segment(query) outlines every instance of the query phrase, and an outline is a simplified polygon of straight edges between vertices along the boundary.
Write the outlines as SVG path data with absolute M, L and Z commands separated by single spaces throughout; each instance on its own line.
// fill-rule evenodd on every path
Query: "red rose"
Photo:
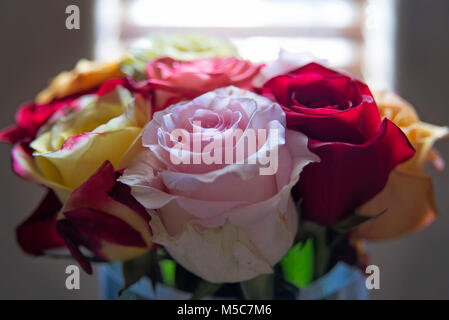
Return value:
M 117 86 L 122 86 L 133 92 L 138 92 L 132 80 L 127 78 L 111 79 L 106 81 L 98 87 L 87 91 L 83 91 L 69 96 L 54 100 L 45 104 L 40 104 L 33 102 L 27 103 L 21 106 L 17 112 L 15 118 L 15 124 L 0 131 L 0 142 L 5 142 L 13 144 L 21 142 L 29 142 L 33 140 L 41 127 L 51 119 L 58 118 L 70 111 L 75 110 L 79 107 L 78 100 L 81 97 L 88 94 L 94 94 L 102 96 L 110 92 L 114 91 Z
M 53 191 L 50 190 L 42 202 L 29 218 L 24 221 L 17 229 L 17 238 L 21 247 L 27 254 L 40 255 L 52 249 L 67 247 L 73 256 L 88 274 L 93 272 L 89 261 L 80 249 L 81 246 L 90 251 L 97 258 L 109 261 L 130 259 L 141 255 L 153 249 L 152 235 L 149 223 L 150 217 L 145 210 L 133 197 L 128 186 L 116 181 L 120 173 L 116 172 L 110 162 L 106 162 L 88 180 L 73 192 L 67 202 L 63 205 Z
M 251 81 L 257 74 L 262 66 L 253 64 L 249 61 L 235 58 L 208 58 L 192 61 L 177 61 L 171 58 L 166 57 L 155 60 L 149 61 L 146 72 L 148 80 L 143 82 L 141 85 L 146 88 L 153 90 L 155 99 L 154 103 L 157 108 L 163 108 L 183 100 L 189 100 L 197 97 L 204 93 L 215 89 L 232 85 L 244 89 L 252 89 Z
M 15 118 L 16 124 L 4 129 L 0 131 L 0 142 L 5 142 L 13 144 L 23 141 L 30 141 L 34 139 L 37 132 L 55 113 L 62 109 L 73 105 L 74 101 L 77 97 L 67 97 L 67 98 L 56 100 L 47 104 L 37 104 L 33 102 L 22 105 L 17 112 Z
M 396 165 L 407 160 L 413 156 L 414 150 L 404 134 L 395 124 L 388 120 L 381 121 L 375 101 L 367 85 L 355 79 L 327 68 L 315 63 L 311 63 L 294 71 L 270 79 L 262 88 L 263 95 L 281 104 L 286 114 L 288 128 L 304 132 L 309 138 L 309 149 L 320 157 L 321 162 L 308 165 L 301 174 L 301 178 L 293 193 L 296 198 L 302 198 L 302 217 L 323 225 L 330 225 L 353 213 L 355 208 L 369 200 L 385 187 L 389 174 Z

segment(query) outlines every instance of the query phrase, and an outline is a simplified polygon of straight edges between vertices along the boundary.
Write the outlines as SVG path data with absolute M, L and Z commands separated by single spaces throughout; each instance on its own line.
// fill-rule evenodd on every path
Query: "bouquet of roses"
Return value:
M 368 264 L 362 241 L 389 239 L 428 225 L 436 217 L 431 178 L 425 174 L 424 167 L 429 160 L 438 171 L 443 169 L 444 163 L 432 146 L 437 139 L 447 136 L 449 129 L 421 122 L 411 105 L 391 92 L 372 93 L 367 85 L 342 71 L 334 70 L 308 56 L 281 52 L 278 60 L 259 65 L 239 57 L 233 46 L 222 40 L 195 35 L 154 37 L 150 47 L 130 50 L 119 61 L 108 63 L 82 61 L 71 71 L 61 73 L 31 102 L 20 107 L 16 115 L 16 124 L 1 131 L 0 140 L 12 144 L 12 169 L 22 178 L 36 182 L 47 189 L 47 194 L 32 215 L 17 228 L 18 243 L 27 254 L 56 256 L 55 249 L 66 248 L 87 273 L 93 273 L 92 262 L 121 261 L 125 290 L 142 278 L 150 279 L 153 286 L 168 286 L 190 293 L 194 299 L 212 296 L 242 298 L 298 298 L 300 292 L 327 274 L 340 263 L 362 269 Z

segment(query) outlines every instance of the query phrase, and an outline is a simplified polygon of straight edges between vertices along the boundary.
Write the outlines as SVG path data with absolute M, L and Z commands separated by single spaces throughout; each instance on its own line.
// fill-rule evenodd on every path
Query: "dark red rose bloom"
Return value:
M 331 225 L 348 215 L 353 214 L 356 208 L 370 199 L 384 188 L 391 170 L 397 165 L 411 158 L 414 154 L 414 150 L 403 132 L 390 120 L 381 120 L 375 101 L 367 85 L 351 77 L 314 63 L 311 63 L 292 72 L 272 78 L 260 89 L 263 95 L 281 104 L 286 114 L 288 128 L 302 132 L 309 137 L 309 149 L 320 157 L 321 162 L 308 165 L 301 174 L 301 179 L 292 192 L 296 199 L 302 198 L 302 218 L 324 225 Z

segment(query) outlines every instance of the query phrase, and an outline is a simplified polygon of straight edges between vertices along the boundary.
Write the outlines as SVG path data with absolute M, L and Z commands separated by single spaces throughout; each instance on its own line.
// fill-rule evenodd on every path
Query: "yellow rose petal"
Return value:
M 104 133 L 93 133 L 89 134 L 85 137 L 80 137 L 76 144 L 72 147 L 63 148 L 57 151 L 43 154 L 34 154 L 39 168 L 45 177 L 51 181 L 62 184 L 73 190 L 87 180 L 91 175 L 97 171 L 104 161 L 109 160 L 117 169 L 121 158 L 125 153 L 139 134 L 142 128 L 131 127 L 116 131 Z M 55 170 L 59 172 L 60 176 L 55 174 Z

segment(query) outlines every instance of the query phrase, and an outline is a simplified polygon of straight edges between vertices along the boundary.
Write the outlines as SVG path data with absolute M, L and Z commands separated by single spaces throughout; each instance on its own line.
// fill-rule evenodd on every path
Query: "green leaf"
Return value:
M 299 217 L 298 222 L 298 229 L 294 242 L 294 244 L 302 243 L 306 241 L 311 238 L 313 238 L 318 234 L 324 232 L 322 231 L 326 229 L 326 227 L 320 225 L 306 220 L 301 218 L 301 207 L 302 199 L 300 199 L 296 204 L 296 210 L 298 214 Z
M 290 283 L 300 288 L 305 287 L 313 281 L 314 273 L 314 253 L 313 240 L 309 238 L 306 242 L 295 245 L 283 258 L 280 263 L 282 270 L 283 275 L 285 280 Z
M 175 285 L 176 265 L 176 264 L 173 260 L 165 259 L 166 260 L 161 260 L 159 263 L 161 273 L 164 284 L 174 287 Z
M 243 292 L 245 299 L 250 300 L 272 300 L 274 297 L 274 274 L 265 274 L 252 279 L 247 281 L 241 282 L 241 288 Z
M 326 229 L 326 227 L 317 224 L 309 221 L 308 221 L 303 220 L 299 225 L 297 234 L 295 238 L 295 244 L 304 242 L 309 239 L 314 237 L 318 234 L 324 232 L 322 231 Z
M 137 282 L 150 271 L 152 267 L 157 261 L 155 252 L 150 252 L 134 259 L 123 262 L 122 271 L 125 283 L 125 287 L 121 290 L 120 289 L 119 295 L 121 295 L 124 291 Z
M 202 280 L 193 294 L 191 298 L 191 300 L 200 300 L 212 295 L 220 288 L 222 284 L 211 283 L 204 280 Z
M 364 216 L 357 214 L 352 215 L 338 222 L 332 226 L 331 227 L 333 230 L 339 233 L 346 233 L 354 229 L 365 222 L 376 219 L 386 212 L 388 210 L 386 209 L 376 215 L 371 217 Z
M 314 251 L 314 279 L 318 279 L 327 273 L 328 270 L 332 252 L 330 246 L 328 242 L 328 231 L 325 227 L 321 231 L 315 234 L 313 243 Z

